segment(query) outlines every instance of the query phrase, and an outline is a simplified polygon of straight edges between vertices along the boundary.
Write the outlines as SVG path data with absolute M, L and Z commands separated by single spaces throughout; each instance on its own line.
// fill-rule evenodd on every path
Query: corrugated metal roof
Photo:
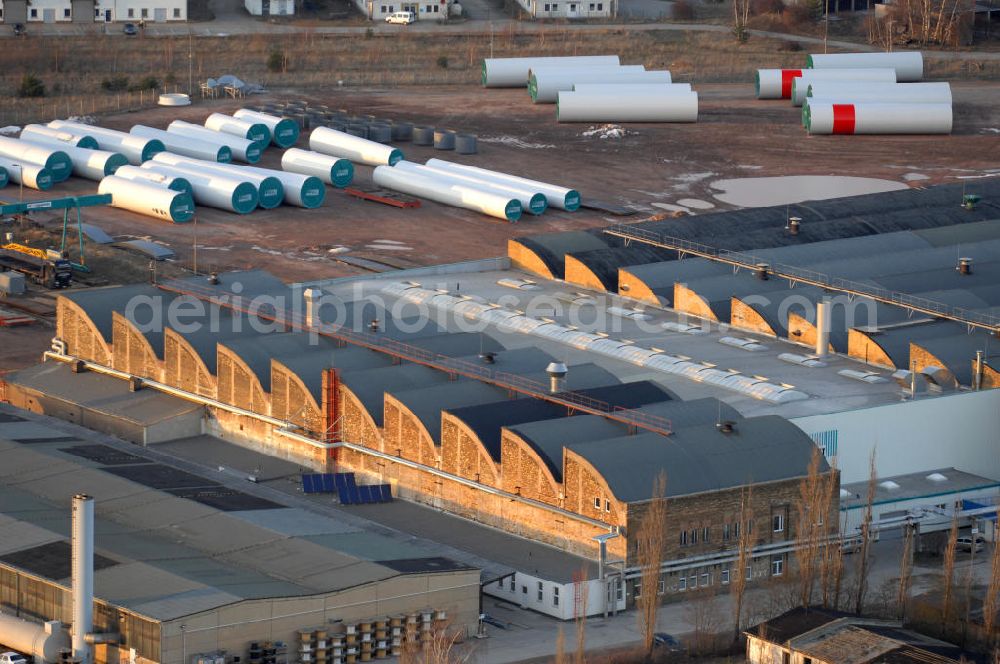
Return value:
M 746 484 L 796 478 L 806 476 L 815 448 L 812 439 L 797 427 L 778 415 L 737 420 L 733 433 L 723 433 L 713 424 L 695 426 L 677 430 L 670 436 L 643 434 L 571 444 L 569 449 L 583 457 L 600 473 L 618 499 L 627 502 L 637 502 L 651 499 L 654 481 L 662 470 L 667 476 L 666 492 L 668 496 L 678 496 L 738 487 Z M 821 466 L 824 471 L 829 468 L 824 459 Z

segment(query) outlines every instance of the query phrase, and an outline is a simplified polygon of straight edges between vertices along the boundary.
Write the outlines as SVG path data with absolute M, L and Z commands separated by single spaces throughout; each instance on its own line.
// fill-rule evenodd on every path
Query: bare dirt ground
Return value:
M 398 144 L 411 162 L 440 157 L 575 187 L 585 196 L 639 209 L 633 220 L 689 199 L 705 202 L 704 210 L 728 207 L 712 197 L 711 181 L 727 178 L 790 175 L 859 175 L 898 181 L 920 186 L 978 176 L 997 168 L 994 151 L 1000 119 L 1000 82 L 966 81 L 954 83 L 955 131 L 951 136 L 916 136 L 808 137 L 802 129 L 798 110 L 784 101 L 759 101 L 748 84 L 700 84 L 701 113 L 698 124 L 627 125 L 628 135 L 619 139 L 583 136 L 589 125 L 556 124 L 554 105 L 532 105 L 524 89 L 486 89 L 473 85 L 414 86 L 391 88 L 333 87 L 324 92 L 286 89 L 250 101 L 301 99 L 335 108 L 479 134 L 480 154 L 465 157 L 407 143 Z M 482 215 L 425 201 L 420 209 L 399 209 L 351 197 L 330 187 L 325 205 L 312 211 L 287 206 L 242 216 L 200 206 L 197 223 L 172 225 L 114 208 L 89 208 L 83 218 L 120 239 L 146 238 L 171 246 L 178 259 L 157 266 L 159 276 L 187 273 L 192 268 L 197 234 L 199 271 L 264 268 L 287 280 L 310 280 L 359 273 L 361 269 L 337 260 L 344 256 L 365 258 L 399 268 L 503 255 L 507 239 L 528 234 L 600 227 L 623 218 L 583 209 L 573 214 L 552 209 L 539 217 L 525 215 L 519 224 L 509 224 Z M 147 280 L 148 259 L 113 248 L 88 245 L 88 259 L 95 271 L 81 278 L 81 286 Z M 230 112 L 242 104 L 227 100 L 203 102 L 183 109 L 165 108 L 100 117 L 100 125 L 126 130 L 138 123 L 162 128 L 175 118 L 201 122 L 212 111 Z M 53 332 L 40 322 L 33 333 L 0 330 L 0 369 L 32 363 Z M 37 246 L 57 241 L 62 220 L 38 213 L 31 218 L 38 228 L 21 232 Z M 25 199 L 94 193 L 95 182 L 73 178 L 46 193 L 25 189 Z M 260 166 L 279 168 L 280 152 L 270 148 Z M 357 166 L 355 184 L 370 185 L 371 167 Z M 5 198 L 16 197 L 15 189 L 7 188 Z

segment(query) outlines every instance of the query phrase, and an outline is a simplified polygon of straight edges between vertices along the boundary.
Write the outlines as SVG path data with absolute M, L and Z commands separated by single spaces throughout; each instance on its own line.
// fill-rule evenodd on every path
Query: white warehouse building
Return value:
M 398 11 L 411 11 L 417 20 L 442 20 L 447 19 L 455 4 L 453 0 L 424 0 L 420 2 L 401 0 L 354 0 L 355 4 L 361 12 L 365 14 L 369 20 L 384 21 L 387 16 Z
M 617 0 L 561 0 L 557 1 L 543 0 L 517 0 L 520 7 L 534 18 L 606 18 L 614 15 L 614 4 Z
M 130 21 L 162 22 L 187 20 L 187 0 L 30 0 L 0 0 L 0 20 L 6 24 L 39 22 L 48 23 L 60 23 L 65 22 L 80 23 Z

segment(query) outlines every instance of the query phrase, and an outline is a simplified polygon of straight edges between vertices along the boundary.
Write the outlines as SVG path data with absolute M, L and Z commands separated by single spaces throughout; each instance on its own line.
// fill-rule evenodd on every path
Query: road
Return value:
M 212 0 L 211 6 L 216 15 L 216 20 L 200 23 L 182 23 L 146 24 L 146 34 L 150 36 L 178 36 L 213 37 L 264 33 L 273 34 L 293 34 L 303 32 L 315 34 L 360 35 L 372 30 L 377 34 L 389 34 L 401 30 L 439 34 L 486 35 L 514 28 L 521 33 L 541 32 L 549 30 L 569 30 L 583 32 L 595 32 L 617 30 L 626 32 L 675 31 L 730 33 L 730 26 L 721 24 L 660 22 L 638 23 L 574 23 L 557 25 L 533 21 L 517 21 L 506 17 L 489 20 L 481 18 L 445 23 L 424 21 L 405 26 L 374 22 L 369 25 L 329 25 L 304 27 L 296 25 L 255 20 L 244 13 L 239 0 Z M 104 24 L 87 25 L 30 23 L 28 27 L 29 37 L 40 35 L 95 34 L 100 32 Z M 1000 60 L 1000 52 L 974 51 L 934 51 L 924 51 L 926 58 L 945 60 Z M 822 38 L 751 29 L 751 36 L 770 38 L 806 44 L 823 45 Z M 827 47 L 858 51 L 877 51 L 869 44 L 838 40 L 827 40 Z M 110 24 L 107 29 L 115 34 L 118 30 L 118 24 Z M 0 37 L 13 38 L 9 32 L 3 31 Z M 474 12 L 474 16 L 483 16 L 481 9 Z

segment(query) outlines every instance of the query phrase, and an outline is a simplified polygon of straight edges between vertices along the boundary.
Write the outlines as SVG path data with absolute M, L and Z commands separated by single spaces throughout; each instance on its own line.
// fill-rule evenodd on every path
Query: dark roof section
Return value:
M 68 541 L 59 540 L 0 556 L 0 561 L 18 567 L 27 571 L 55 581 L 66 579 L 71 576 L 72 547 Z M 93 563 L 95 572 L 117 565 L 118 562 L 95 553 Z
M 274 357 L 299 377 L 319 404 L 322 399 L 322 375 L 327 368 L 336 368 L 341 371 L 381 368 L 392 365 L 392 358 L 384 354 L 357 347 L 339 347 L 332 351 L 325 351 L 326 357 L 312 353 L 307 353 L 289 357 Z
M 617 293 L 618 287 L 618 268 L 623 265 L 635 265 L 659 262 L 672 259 L 671 252 L 647 245 L 635 243 L 627 247 L 618 247 L 567 253 L 585 266 L 599 279 L 606 290 Z
M 747 633 L 773 643 L 784 644 L 790 640 L 840 618 L 851 616 L 853 614 L 816 607 L 805 608 L 797 607 L 777 617 L 759 624 L 748 629 Z
M 501 429 L 506 426 L 528 422 L 564 418 L 571 414 L 566 407 L 551 402 L 533 398 L 519 398 L 462 407 L 441 409 L 458 418 L 471 429 L 495 461 L 499 463 L 501 454 L 500 447 Z M 619 404 L 613 399 L 627 399 L 630 391 L 646 392 L 637 384 L 613 385 L 618 379 L 599 366 L 593 364 L 573 365 L 567 378 L 573 380 L 566 386 L 577 393 L 608 403 Z M 593 385 L 600 386 L 588 388 Z
M 568 419 L 541 421 L 506 426 L 535 450 L 558 482 L 562 481 L 563 465 L 563 448 L 577 442 L 616 438 L 629 432 L 626 424 L 595 415 L 579 415 Z M 628 408 L 635 408 L 642 413 L 667 419 L 675 429 L 698 424 L 713 423 L 719 419 L 735 420 L 740 418 L 738 412 L 730 406 L 712 398 L 685 401 L 667 400 L 671 397 L 653 383 L 643 381 L 639 383 L 626 383 L 621 386 L 622 391 L 627 389 L 627 395 L 607 395 L 600 397 Z M 625 396 L 632 401 L 627 401 L 621 397 Z M 639 398 L 646 402 L 640 405 Z
M 944 321 L 933 321 L 911 325 L 906 325 L 866 332 L 871 341 L 878 345 L 889 357 L 896 367 L 909 367 L 910 349 L 910 342 L 921 343 L 937 337 L 947 337 L 952 338 L 964 333 L 965 327 L 957 323 Z
M 296 332 L 282 333 L 278 332 L 249 338 L 241 338 L 220 342 L 244 361 L 257 378 L 265 391 L 270 392 L 271 386 L 271 359 L 291 358 L 302 355 L 309 355 L 318 367 L 331 366 L 336 345 L 333 341 L 323 337 L 312 338 L 310 334 L 305 332 Z
M 532 251 L 546 264 L 552 274 L 562 279 L 565 275 L 565 254 L 602 249 L 609 246 L 610 236 L 606 236 L 602 233 L 595 233 L 583 231 L 568 231 L 542 234 L 518 238 L 516 241 Z
M 780 416 L 765 416 L 738 420 L 731 433 L 724 433 L 713 424 L 675 430 L 674 435 L 641 434 L 569 445 L 569 449 L 588 461 L 605 480 L 616 498 L 624 502 L 640 502 L 650 499 L 654 481 L 662 470 L 667 474 L 667 496 L 674 497 L 738 487 L 747 484 L 798 478 L 806 475 L 816 447 L 810 437 L 797 427 Z M 829 469 L 824 459 L 821 470 Z
M 375 561 L 379 565 L 386 567 L 394 571 L 404 574 L 435 572 L 446 572 L 464 570 L 473 570 L 473 568 L 445 557 L 425 557 L 427 558 L 398 559 Z
M 346 371 L 339 375 L 340 382 L 348 387 L 359 400 L 377 426 L 383 426 L 384 410 L 384 395 L 386 391 L 393 389 L 403 390 L 440 384 L 451 380 L 448 374 L 422 365 L 408 363 L 399 365 L 393 365 L 377 369 Z M 454 382 L 467 383 L 466 379 L 460 377 Z
M 137 313 L 149 314 L 150 306 L 157 300 L 149 299 L 160 295 L 167 301 L 173 299 L 174 295 L 147 284 L 136 285 L 104 287 L 62 293 L 59 295 L 75 303 L 88 315 L 106 342 L 111 343 L 113 334 L 113 311 L 125 311 L 130 300 L 142 297 L 142 301 L 151 303 L 137 308 Z

